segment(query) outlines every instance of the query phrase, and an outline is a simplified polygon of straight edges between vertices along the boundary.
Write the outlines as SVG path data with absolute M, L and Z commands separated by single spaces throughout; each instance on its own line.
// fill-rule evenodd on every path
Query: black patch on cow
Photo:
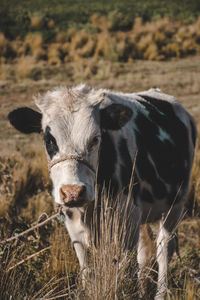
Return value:
M 124 105 L 120 104 L 112 104 L 107 107 L 101 110 L 100 112 L 101 128 L 109 130 L 118 130 L 122 128 L 131 118 L 133 113 L 131 109 L 128 107 Z
M 163 197 L 167 191 L 163 182 L 170 184 L 172 186 L 183 185 L 188 178 L 188 169 L 185 168 L 185 160 L 188 161 L 189 157 L 189 145 L 188 130 L 180 119 L 176 115 L 171 104 L 163 100 L 158 100 L 147 96 L 141 95 L 144 100 L 136 100 L 141 103 L 148 112 L 148 116 L 139 111 L 135 121 L 137 127 L 136 134 L 136 140 L 138 148 L 138 152 L 136 164 L 138 168 L 140 178 L 148 182 L 152 185 L 154 195 L 159 198 Z M 163 140 L 159 139 L 159 127 L 171 138 Z M 155 165 L 152 165 L 151 161 L 148 158 L 148 153 L 150 156 Z M 174 194 L 178 191 L 174 189 Z M 172 199 L 175 195 L 171 195 Z
M 141 192 L 141 197 L 142 201 L 144 201 L 150 203 L 154 203 L 154 200 L 152 195 L 147 189 L 143 188 Z
M 40 133 L 42 129 L 41 128 L 41 124 L 42 114 L 30 108 L 26 107 L 24 107 L 16 109 L 9 113 L 8 118 L 10 122 L 15 128 L 21 132 L 26 134 L 35 133 Z
M 150 150 L 148 147 L 149 147 L 148 138 L 152 138 L 150 137 L 149 136 L 145 142 L 141 133 L 136 132 L 136 139 L 138 148 L 138 152 L 136 160 L 136 164 L 138 172 L 138 175 L 141 181 L 145 181 L 149 183 L 152 187 L 152 189 L 153 193 L 156 198 L 163 198 L 166 196 L 166 192 L 167 192 L 164 184 L 157 174 L 157 173 L 154 166 L 153 166 L 151 162 L 148 158 L 148 154 Z M 156 161 L 155 163 L 158 168 Z M 150 134 L 150 131 L 147 133 Z
M 134 178 L 132 190 L 132 194 L 134 201 L 135 204 L 138 205 L 138 203 L 140 192 L 141 187 L 140 186 L 140 182 L 138 174 L 137 168 L 135 168 L 134 173 Z
M 191 129 L 192 137 L 193 145 L 195 149 L 196 142 L 197 132 L 197 130 L 195 124 L 193 120 L 190 120 Z
M 47 126 L 44 133 L 44 141 L 46 145 L 46 148 L 47 152 L 51 159 L 52 159 L 55 154 L 56 156 L 56 154 L 59 150 L 58 146 L 57 145 L 56 139 L 51 135 L 50 130 L 51 130 L 49 126 Z
M 121 137 L 119 141 L 120 162 L 120 176 L 121 182 L 123 189 L 123 193 L 127 196 L 129 192 L 129 188 L 131 188 L 132 198 L 133 199 L 135 204 L 137 205 L 138 203 L 138 197 L 140 189 L 140 183 L 138 178 L 136 169 L 132 170 L 133 168 L 133 162 L 128 149 L 127 141 L 126 139 Z M 133 185 L 134 186 L 130 187 L 130 183 L 132 172 L 133 170 Z
M 110 190 L 110 192 L 116 194 L 118 190 L 119 186 L 118 182 L 114 176 L 115 170 L 115 166 L 117 162 L 117 155 L 113 141 L 108 132 L 102 132 L 102 137 L 100 149 L 99 160 L 99 165 L 97 178 L 97 182 L 100 186 L 100 191 L 103 186 L 105 186 L 107 190 Z
M 122 185 L 124 188 L 124 193 L 127 194 L 128 194 L 130 181 L 131 177 L 133 164 L 128 148 L 126 139 L 121 137 L 119 141 L 119 145 L 120 159 L 121 157 L 120 164 L 120 177 L 122 184 Z

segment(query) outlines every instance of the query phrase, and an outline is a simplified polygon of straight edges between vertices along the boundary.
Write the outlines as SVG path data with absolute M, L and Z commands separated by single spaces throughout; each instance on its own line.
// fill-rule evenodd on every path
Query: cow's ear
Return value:
M 12 112 L 9 113 L 8 118 L 10 122 L 15 128 L 21 132 L 26 134 L 33 133 L 40 133 L 42 129 L 41 128 L 41 124 L 42 114 L 34 110 L 27 107 L 23 107 L 12 111 Z
M 114 130 L 118 130 L 122 128 L 131 118 L 133 113 L 131 109 L 128 107 L 124 105 L 120 104 L 112 104 L 107 107 L 103 109 L 100 110 L 101 126 L 101 128 L 105 129 Z

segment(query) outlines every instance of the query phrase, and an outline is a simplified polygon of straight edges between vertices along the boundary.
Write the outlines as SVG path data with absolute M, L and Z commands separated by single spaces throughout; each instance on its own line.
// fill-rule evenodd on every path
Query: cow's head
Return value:
M 128 122 L 132 115 L 131 109 L 124 105 L 115 103 L 105 94 L 95 92 L 84 85 L 81 85 L 71 89 L 63 88 L 58 88 L 52 91 L 47 92 L 44 96 L 38 96 L 35 100 L 36 104 L 40 110 L 40 113 L 29 108 L 20 108 L 13 111 L 9 114 L 9 119 L 11 123 L 15 128 L 24 133 L 43 132 L 44 141 L 49 164 L 50 174 L 53 184 L 53 195 L 57 204 L 65 204 L 70 207 L 83 206 L 86 201 L 94 200 L 94 190 L 96 179 L 96 174 L 98 167 L 98 156 L 101 143 L 102 130 L 119 130 Z

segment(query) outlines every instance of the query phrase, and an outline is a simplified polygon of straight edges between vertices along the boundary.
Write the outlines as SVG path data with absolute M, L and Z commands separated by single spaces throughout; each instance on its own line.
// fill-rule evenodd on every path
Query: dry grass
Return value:
M 86 277 L 86 289 L 82 290 L 78 263 L 69 238 L 64 227 L 55 220 L 24 238 L 3 247 L 0 253 L 1 275 L 0 285 L 1 289 L 0 299 L 7 299 L 11 296 L 16 299 L 30 296 L 34 299 L 55 299 L 64 295 L 68 299 L 138 299 L 137 267 L 135 253 L 124 256 L 122 251 L 124 242 L 119 233 L 124 231 L 125 224 L 120 216 L 121 205 L 119 200 L 114 210 L 110 210 L 107 197 L 103 196 L 101 205 L 103 209 L 100 214 L 100 234 L 101 238 L 96 249 L 93 239 L 88 253 L 90 270 Z M 33 148 L 28 151 L 13 157 L 9 155 L 1 158 L 0 170 L 1 204 L 1 239 L 5 238 L 16 232 L 22 231 L 28 228 L 29 224 L 38 219 L 42 221 L 45 217 L 42 212 L 52 213 L 52 198 L 46 190 L 50 190 L 50 186 L 44 153 Z M 180 226 L 181 255 L 182 261 L 174 259 L 169 273 L 170 291 L 167 299 L 198 299 L 199 287 L 199 254 L 200 241 L 198 237 L 200 230 L 200 223 L 198 219 L 185 219 Z M 145 278 L 148 282 L 147 289 L 152 298 L 155 291 L 155 274 L 146 270 Z M 198 154 L 193 169 L 192 189 L 198 191 L 197 185 L 200 179 Z M 200 203 L 199 193 L 193 193 L 196 202 Z M 37 252 L 47 247 L 47 250 L 37 256 Z M 149 269 L 155 269 L 154 261 Z M 15 267 L 21 260 L 25 261 L 21 264 Z M 35 253 L 33 258 L 26 258 Z M 189 245 L 183 246 L 186 240 Z M 196 153 L 199 154 L 199 147 Z
M 93 299 L 97 300 L 106 299 L 110 300 L 115 299 L 138 299 L 137 265 L 136 261 L 135 252 L 124 256 L 123 249 L 125 242 L 123 233 L 127 216 L 121 218 L 121 203 L 118 201 L 114 210 L 110 209 L 108 198 L 102 195 L 101 204 L 103 208 L 100 213 L 100 239 L 96 248 L 96 240 L 92 239 L 91 246 L 88 251 L 88 262 L 89 268 L 86 277 L 86 289 L 82 288 L 77 260 L 68 236 L 64 227 L 54 221 L 24 238 L 16 241 L 9 245 L 3 247 L 0 257 L 0 261 L 2 269 L 2 274 L 0 283 L 1 289 L 1 298 L 6 299 L 11 296 L 19 300 L 21 296 L 26 297 L 31 295 L 32 299 L 55 299 L 64 295 L 68 299 Z M 198 252 L 196 241 L 193 242 L 196 248 L 188 249 L 181 253 L 182 261 L 174 259 L 171 266 L 169 278 L 171 291 L 168 295 L 168 299 L 198 299 L 197 297 L 199 290 L 198 284 L 199 270 L 197 266 Z M 36 215 L 32 207 L 27 206 L 25 216 L 23 213 L 23 209 L 17 213 L 16 220 L 11 220 L 13 213 L 11 209 L 8 210 L 9 217 L 1 219 L 6 227 L 3 226 L 1 232 L 1 238 L 11 234 L 15 225 L 15 232 L 19 230 L 23 230 L 27 228 L 27 219 L 30 223 L 33 214 L 36 220 Z M 156 272 L 150 272 L 149 270 L 157 269 L 153 261 L 144 275 L 144 279 L 147 283 L 148 299 L 152 299 L 155 289 Z M 196 223 L 186 220 L 182 222 L 182 230 L 180 236 L 182 241 L 182 232 L 189 232 L 193 231 L 194 235 L 200 232 L 200 222 L 197 229 Z M 45 252 L 37 256 L 38 251 L 47 248 Z M 28 196 L 30 187 L 22 192 Z M 46 205 L 47 196 L 41 199 Z M 41 215 L 39 220 L 43 220 L 46 215 Z M 36 253 L 33 258 L 27 259 L 30 255 Z M 23 176 L 24 187 L 27 181 Z M 17 265 L 22 259 L 24 262 L 18 266 Z M 188 230 L 183 230 L 185 225 Z M 13 289 L 13 283 L 15 283 L 15 289 Z M 33 177 L 36 174 L 32 171 Z M 40 197 L 43 192 L 39 192 Z M 33 200 L 29 197 L 29 201 Z M 30 282 L 30 275 L 32 279 Z
M 89 270 L 86 276 L 86 288 L 84 292 L 86 298 L 98 300 L 103 299 L 117 299 L 119 294 L 123 292 L 123 281 L 125 275 L 125 271 L 129 265 L 129 259 L 123 252 L 126 243 L 129 243 L 129 238 L 134 238 L 132 237 L 123 235 L 126 230 L 126 223 L 130 213 L 131 215 L 131 209 L 128 204 L 122 213 L 122 205 L 120 198 L 116 200 L 114 210 L 110 206 L 110 198 L 102 193 L 101 198 L 101 210 L 99 214 L 99 221 L 96 212 L 93 217 L 95 222 L 99 224 L 94 233 L 95 239 L 92 237 L 91 247 L 88 252 L 89 260 L 88 262 Z M 129 291 L 124 291 L 127 295 Z
M 25 56 L 27 57 L 22 57 L 18 62 L 17 67 L 17 71 L 18 75 L 22 78 L 27 78 L 30 74 L 33 67 L 34 61 L 33 57 Z
M 19 81 L 16 70 L 12 65 L 5 64 L 0 83 L 1 94 L 0 129 L 1 138 L 0 163 L 0 240 L 9 237 L 16 232 L 20 232 L 27 229 L 34 223 L 45 218 L 44 212 L 51 216 L 53 212 L 53 201 L 51 195 L 51 185 L 48 174 L 45 155 L 38 137 L 34 135 L 24 136 L 19 134 L 8 125 L 7 118 L 8 112 L 17 107 L 31 104 L 32 95 L 56 85 L 78 82 L 85 80 L 89 83 L 97 86 L 118 89 L 129 92 L 135 90 L 142 90 L 158 85 L 162 90 L 178 97 L 194 116 L 198 124 L 200 124 L 199 113 L 200 108 L 199 95 L 199 58 L 168 63 L 160 62 L 137 62 L 126 64 L 112 64 L 102 60 L 98 64 L 95 60 L 79 61 L 75 64 L 69 62 L 67 68 L 57 67 L 41 67 L 45 81 L 33 81 L 30 76 L 28 82 L 26 75 Z M 86 289 L 84 292 L 81 285 L 78 262 L 69 238 L 63 225 L 55 220 L 25 237 L 10 244 L 0 248 L 0 299 L 30 299 L 55 299 L 61 297 L 60 299 L 114 299 L 115 295 L 120 299 L 138 299 L 136 274 L 137 268 L 135 253 L 131 253 L 124 259 L 123 264 L 119 265 L 121 253 L 121 248 L 118 241 L 112 239 L 116 234 L 110 236 L 109 212 L 104 219 L 102 229 L 105 235 L 105 243 L 101 243 L 97 249 L 92 244 L 89 251 L 91 272 L 88 276 Z M 200 147 L 198 143 L 192 176 L 188 207 L 189 211 L 188 216 L 180 223 L 179 230 L 181 261 L 175 256 L 170 266 L 169 273 L 169 290 L 168 299 L 198 299 L 199 292 L 200 264 L 200 223 L 198 215 L 198 207 L 200 203 L 199 183 L 200 179 Z M 156 272 L 146 272 L 148 295 L 152 295 L 155 289 Z M 117 209 L 115 215 L 114 232 L 117 232 Z M 8 272 L 9 268 L 23 260 L 25 261 Z M 123 34 L 118 36 L 118 41 L 124 41 Z M 36 256 L 26 260 L 32 253 Z M 37 254 L 41 249 L 50 248 Z M 71 39 L 75 33 L 71 32 Z M 155 264 L 152 265 L 156 269 Z

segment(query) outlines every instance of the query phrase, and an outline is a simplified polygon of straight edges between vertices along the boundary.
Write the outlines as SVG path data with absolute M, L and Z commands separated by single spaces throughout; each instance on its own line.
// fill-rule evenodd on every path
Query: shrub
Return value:
M 144 58 L 148 60 L 159 60 L 159 56 L 158 49 L 157 45 L 155 43 L 151 43 L 153 44 L 150 44 L 144 53 Z
M 48 50 L 48 63 L 51 65 L 60 65 L 61 63 L 61 45 L 58 43 L 53 43 L 49 45 Z
M 91 18 L 91 22 L 93 26 L 97 28 L 100 31 L 108 31 L 111 27 L 111 22 L 104 16 L 99 16 L 96 14 L 94 14 Z
M 7 49 L 8 42 L 6 38 L 5 39 L 5 35 L 1 32 L 0 33 L 0 56 L 5 56 Z
M 180 49 L 178 44 L 176 43 L 170 43 L 168 44 L 162 48 L 162 51 L 165 57 L 169 58 L 172 57 L 180 57 Z
M 42 22 L 42 17 L 38 16 L 33 16 L 31 19 L 31 23 L 32 27 L 37 28 L 39 28 L 41 26 Z
M 47 24 L 47 27 L 51 29 L 55 27 L 55 23 L 53 19 L 50 19 Z
M 77 53 L 79 56 L 87 58 L 88 57 L 92 57 L 94 53 L 95 45 L 96 47 L 96 42 L 94 38 L 89 38 L 87 42 L 82 48 L 78 49 L 77 48 Z
M 144 23 L 141 17 L 135 18 L 132 29 L 126 32 L 117 30 L 120 20 L 123 21 L 122 14 L 118 11 L 113 11 L 108 18 L 93 13 L 91 20 L 92 26 L 95 30 L 88 30 L 88 22 L 83 29 L 71 28 L 66 31 L 58 32 L 55 30 L 49 30 L 49 40 L 44 39 L 42 32 L 29 32 L 25 37 L 24 41 L 18 39 L 14 41 L 7 40 L 4 34 L 0 32 L 0 55 L 2 63 L 6 63 L 9 59 L 11 60 L 16 57 L 29 56 L 33 56 L 37 61 L 42 60 L 48 60 L 49 64 L 58 65 L 64 62 L 73 61 L 78 61 L 84 58 L 93 57 L 98 59 L 102 58 L 113 61 L 129 61 L 133 59 L 162 60 L 166 59 L 177 58 L 188 55 L 193 55 L 200 52 L 200 16 L 194 24 L 183 24 L 179 22 L 171 21 L 168 17 L 151 22 Z M 37 18 L 35 20 L 35 29 L 40 25 L 36 25 Z M 54 21 L 50 19 L 53 27 Z
M 182 49 L 181 47 L 182 50 L 185 55 L 188 54 L 195 54 L 196 52 L 197 47 L 195 46 L 197 46 L 194 40 L 192 39 L 187 39 L 189 40 L 185 40 L 182 45 Z
M 58 43 L 62 43 L 66 42 L 66 38 L 65 34 L 60 32 L 60 34 L 59 32 L 56 36 L 56 42 Z
M 108 20 L 110 21 L 110 29 L 115 31 L 118 30 L 126 30 L 130 29 L 133 22 L 132 18 L 129 16 L 125 15 L 121 12 L 118 10 L 114 10 L 110 12 L 108 16 Z

